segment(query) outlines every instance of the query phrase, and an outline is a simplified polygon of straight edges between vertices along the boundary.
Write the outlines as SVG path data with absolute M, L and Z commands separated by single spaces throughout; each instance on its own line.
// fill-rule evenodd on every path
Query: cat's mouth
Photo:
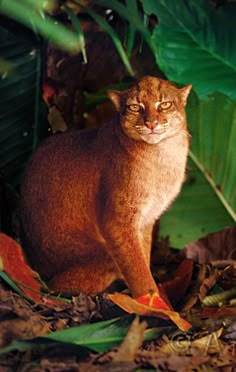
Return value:
M 169 131 L 170 125 L 167 123 L 163 124 L 158 124 L 156 127 L 152 128 L 148 128 L 147 126 L 143 125 L 138 125 L 136 126 L 136 130 L 139 134 L 140 138 L 145 142 L 149 143 L 150 144 L 155 144 L 159 143 L 162 139 L 166 137 L 166 136 Z
M 163 125 L 159 125 L 154 128 L 149 128 L 145 126 L 137 126 L 136 128 L 138 132 L 142 135 L 148 135 L 148 136 L 161 134 L 165 133 L 168 129 L 169 128 L 169 124 L 167 123 Z

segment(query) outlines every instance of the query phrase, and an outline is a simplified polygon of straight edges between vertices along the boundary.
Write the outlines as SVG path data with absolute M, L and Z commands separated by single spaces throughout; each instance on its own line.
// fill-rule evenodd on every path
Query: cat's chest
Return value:
M 153 224 L 163 213 L 170 205 L 179 193 L 180 189 L 185 177 L 185 162 L 174 161 L 170 164 L 158 164 L 156 168 L 146 176 L 146 179 L 143 179 L 143 189 L 146 189 L 146 195 L 143 195 L 140 205 L 140 220 L 141 227 L 145 227 L 146 225 Z
M 141 228 L 146 226 L 147 225 L 154 223 L 155 221 L 158 217 L 160 207 L 159 207 L 157 198 L 153 197 L 150 197 L 143 201 L 140 212 L 140 222 Z

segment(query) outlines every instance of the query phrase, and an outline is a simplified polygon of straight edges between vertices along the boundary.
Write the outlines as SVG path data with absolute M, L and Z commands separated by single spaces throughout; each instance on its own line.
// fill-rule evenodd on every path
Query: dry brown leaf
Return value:
M 200 287 L 199 292 L 199 298 L 201 303 L 209 291 L 215 284 L 220 275 L 219 271 L 215 268 L 209 265 L 207 265 L 207 271 L 206 276 L 203 281 Z
M 7 320 L 0 322 L 0 348 L 8 344 L 12 341 L 16 339 L 21 339 L 32 338 L 38 336 L 42 336 L 50 332 L 50 323 L 49 323 L 39 315 L 36 314 L 25 320 L 20 318 Z
M 133 372 L 137 370 L 136 365 L 134 362 L 113 362 L 115 363 L 110 363 L 103 366 L 93 366 L 94 368 L 94 370 L 92 369 L 93 372 Z M 80 370 L 78 371 L 80 372 Z M 86 370 L 85 372 L 87 372 Z
M 223 342 L 219 338 L 223 332 L 223 328 L 218 329 L 218 330 L 198 339 L 191 341 L 190 335 L 178 334 L 176 333 L 172 339 L 167 339 L 163 344 L 160 349 L 160 351 L 170 354 L 189 355 L 193 354 L 195 349 L 201 351 L 202 355 L 207 356 L 205 355 L 211 354 L 220 353 L 223 348 Z
M 137 358 L 137 362 L 142 365 L 150 367 L 154 367 L 158 371 L 169 371 L 188 372 L 198 370 L 197 367 L 209 361 L 209 355 L 204 356 L 199 353 L 193 356 L 189 355 L 187 356 L 175 354 L 168 354 L 160 351 L 158 347 L 155 347 L 155 350 L 141 350 L 138 354 Z
M 198 300 L 203 300 L 207 293 L 213 286 L 216 282 L 220 275 L 219 271 L 211 265 L 210 264 L 208 265 L 204 264 L 200 266 L 197 278 L 194 283 L 187 297 L 187 299 L 183 307 L 182 306 L 182 311 L 188 311 L 196 304 Z
M 188 311 L 195 305 L 198 300 L 199 292 L 199 290 L 203 281 L 206 276 L 206 274 L 207 270 L 206 265 L 202 265 L 199 270 L 197 278 L 195 281 L 193 286 L 189 292 L 185 303 L 183 307 L 182 306 L 182 311 Z
M 58 360 L 42 359 L 40 363 L 41 371 L 53 372 L 54 371 L 66 371 L 70 372 L 75 371 L 86 371 L 84 370 L 90 371 L 90 370 L 95 372 L 97 370 L 90 369 L 91 365 L 86 364 L 86 369 L 80 369 L 75 357 L 72 358 L 64 357 L 63 360 Z
M 218 283 L 220 287 L 226 290 L 236 286 L 236 262 L 235 260 L 235 265 L 230 265 L 225 267 L 221 273 L 221 274 L 218 280 Z
M 48 117 L 48 121 L 51 128 L 53 134 L 57 133 L 58 132 L 64 132 L 67 130 L 67 126 L 61 112 L 59 110 L 57 106 L 54 105 L 49 108 Z
M 130 327 L 128 332 L 113 359 L 113 362 L 129 362 L 129 361 L 133 362 L 138 351 L 143 342 L 144 337 L 144 333 L 147 326 L 147 322 L 141 322 L 140 324 L 139 318 L 140 317 L 136 316 Z
M 183 251 L 181 251 L 181 255 L 184 255 L 186 258 L 191 259 L 201 264 L 206 263 L 217 260 L 236 260 L 236 244 L 235 246 L 236 238 L 236 227 L 228 227 L 218 232 L 211 234 L 196 241 L 191 242 L 186 245 Z
M 94 301 L 87 295 L 83 293 L 81 293 L 77 296 L 72 297 L 72 302 L 76 309 L 77 310 L 81 313 L 90 313 L 96 310 L 96 305 Z
M 195 340 L 192 342 L 191 347 L 201 350 L 204 354 L 204 355 L 211 354 L 220 353 L 223 349 L 223 344 L 222 340 L 219 339 L 222 334 L 223 330 L 223 328 L 219 328 L 217 331 L 213 332 L 208 335 Z

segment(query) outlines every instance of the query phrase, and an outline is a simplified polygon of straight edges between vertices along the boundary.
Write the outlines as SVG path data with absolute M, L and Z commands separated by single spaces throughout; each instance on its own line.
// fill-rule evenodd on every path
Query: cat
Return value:
M 189 141 L 185 111 L 186 102 L 192 85 L 178 89 L 170 82 L 154 77 L 146 76 L 137 81 L 128 89 L 122 92 L 109 91 L 108 95 L 118 112 L 116 117 L 98 129 L 71 131 L 49 138 L 34 154 L 26 170 L 21 189 L 21 220 L 23 231 L 23 241 L 29 261 L 52 290 L 58 293 L 75 294 L 81 291 L 90 294 L 96 294 L 105 290 L 116 279 L 123 279 L 135 298 L 158 289 L 150 270 L 151 239 L 154 223 L 170 205 L 179 193 L 184 180 Z

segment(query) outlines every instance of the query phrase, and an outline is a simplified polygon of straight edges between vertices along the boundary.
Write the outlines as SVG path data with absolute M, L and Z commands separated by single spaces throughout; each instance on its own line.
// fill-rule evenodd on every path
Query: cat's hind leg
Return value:
M 86 265 L 77 263 L 66 270 L 56 275 L 47 283 L 50 290 L 58 294 L 69 295 L 77 295 L 80 291 L 90 295 L 94 295 L 103 291 L 114 281 L 119 277 L 112 261 L 97 264 L 93 259 L 91 262 L 87 262 Z

